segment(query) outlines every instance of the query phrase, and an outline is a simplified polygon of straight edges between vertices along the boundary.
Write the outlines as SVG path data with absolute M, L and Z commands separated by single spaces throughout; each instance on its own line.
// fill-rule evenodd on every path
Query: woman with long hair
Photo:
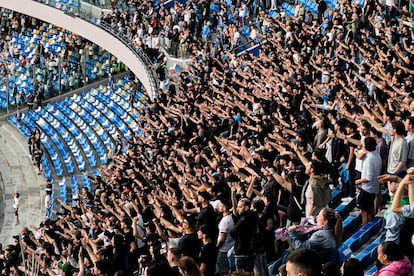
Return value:
M 338 248 L 342 242 L 342 220 L 339 214 L 330 208 L 323 208 L 317 217 L 317 225 L 319 229 L 311 234 L 309 238 L 298 231 L 298 226 L 292 226 L 288 228 L 290 237 L 294 248 L 310 248 L 316 250 L 320 255 L 323 263 L 332 262 L 338 264 Z

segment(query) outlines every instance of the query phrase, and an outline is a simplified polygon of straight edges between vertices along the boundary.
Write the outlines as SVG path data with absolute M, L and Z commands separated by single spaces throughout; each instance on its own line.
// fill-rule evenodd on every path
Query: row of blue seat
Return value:
M 85 171 L 86 167 L 86 163 L 78 146 L 70 133 L 62 126 L 60 122 L 46 111 L 46 109 L 42 108 L 37 113 L 44 119 L 47 124 L 55 130 L 58 135 L 60 139 L 63 143 L 62 143 L 68 154 L 74 157 L 77 164 L 78 169 L 81 171 Z
M 76 138 L 81 145 L 86 154 L 90 165 L 93 169 L 97 166 L 96 162 L 96 158 L 94 158 L 92 148 L 96 151 L 102 164 L 106 164 L 107 162 L 106 152 L 102 144 L 87 123 L 83 120 L 75 113 L 68 107 L 60 102 L 57 102 L 53 108 L 59 119 L 61 121 L 65 124 L 68 129 Z M 84 139 L 86 135 L 88 139 Z
M 355 233 L 343 243 L 339 249 L 339 254 L 341 263 L 351 256 L 364 244 L 379 231 L 382 227 L 383 221 L 383 217 L 376 217 L 372 219 L 372 220 L 362 227 Z
M 65 139 L 70 139 L 68 145 L 73 144 L 76 140 L 80 147 L 85 154 L 91 168 L 96 168 L 97 164 L 97 161 L 93 153 L 91 145 L 84 136 L 78 128 L 62 113 L 57 109 L 55 109 L 52 105 L 48 104 L 44 109 L 52 115 L 65 127 L 64 131 Z
M 40 117 L 38 113 L 37 113 L 32 110 L 30 110 L 27 117 L 31 117 L 35 121 L 38 128 L 47 135 L 48 138 L 52 140 L 57 149 L 61 156 L 65 165 L 68 174 L 73 174 L 75 169 L 75 165 L 73 162 L 71 155 L 66 146 L 57 132 L 44 118 Z
M 65 177 L 60 180 L 59 183 L 59 190 L 60 200 L 65 204 L 75 205 L 75 200 L 79 199 L 80 198 L 81 188 L 85 187 L 90 192 L 92 192 L 92 184 L 90 180 L 87 175 L 83 174 L 79 176 L 75 174 L 69 177 L 69 181 Z M 68 191 L 71 191 L 71 197 L 70 199 L 69 195 Z

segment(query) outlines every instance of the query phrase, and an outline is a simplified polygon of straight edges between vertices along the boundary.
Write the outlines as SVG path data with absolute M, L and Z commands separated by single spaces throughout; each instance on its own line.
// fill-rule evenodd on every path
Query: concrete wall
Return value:
M 151 78 L 145 66 L 144 62 L 137 57 L 129 48 L 120 41 L 116 39 L 109 33 L 95 25 L 77 17 L 71 16 L 66 14 L 62 11 L 31 0 L 0 0 L 0 7 L 4 7 L 39 19 L 52 24 L 69 30 L 89 40 L 103 48 L 121 60 L 142 82 L 151 98 L 156 92 L 151 85 Z

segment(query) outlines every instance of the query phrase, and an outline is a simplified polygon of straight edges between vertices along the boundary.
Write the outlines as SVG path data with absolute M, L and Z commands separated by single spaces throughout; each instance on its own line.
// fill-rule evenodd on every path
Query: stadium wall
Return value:
M 109 52 L 121 60 L 140 80 L 146 89 L 151 99 L 153 99 L 157 92 L 151 81 L 151 77 L 147 70 L 145 63 L 137 57 L 133 51 L 126 45 L 101 28 L 78 17 L 72 16 L 52 7 L 30 0 L 0 0 L 0 6 L 24 14 L 31 16 L 65 29 L 77 34 L 93 42 Z

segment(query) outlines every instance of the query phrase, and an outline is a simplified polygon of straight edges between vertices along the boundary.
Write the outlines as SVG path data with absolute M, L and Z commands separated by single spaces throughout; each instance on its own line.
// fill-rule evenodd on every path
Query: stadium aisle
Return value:
M 17 129 L 11 126 L 6 122 L 0 122 L 0 171 L 3 181 L 0 185 L 1 187 L 0 207 L 4 213 L 0 218 L 0 242 L 5 245 L 14 243 L 12 236 L 17 235 L 23 226 L 38 225 L 44 217 L 44 209 L 43 205 L 44 187 L 45 180 L 43 175 L 38 176 L 31 161 L 27 146 L 27 142 Z M 16 224 L 13 207 L 13 192 L 17 192 L 20 194 L 19 223 Z

